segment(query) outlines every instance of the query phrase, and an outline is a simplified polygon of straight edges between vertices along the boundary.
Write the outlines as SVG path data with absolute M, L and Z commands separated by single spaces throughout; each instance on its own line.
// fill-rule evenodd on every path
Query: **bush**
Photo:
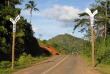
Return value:
M 105 59 L 102 59 L 101 63 L 110 65 L 110 54 L 109 56 L 104 58 Z
M 19 64 L 19 62 L 15 61 L 14 62 L 14 66 L 18 66 Z
M 110 44 L 109 46 L 110 41 L 110 37 L 109 36 L 106 40 L 106 42 L 104 42 L 104 38 L 102 37 L 98 37 L 95 42 L 95 48 L 94 46 L 95 54 L 95 59 L 98 63 L 109 64 L 110 66 Z M 92 46 L 91 48 L 91 42 L 86 42 L 86 43 L 83 50 L 82 49 L 82 54 L 84 54 L 89 57 L 91 57 L 91 52 L 92 54 L 91 50 Z
M 11 67 L 11 62 L 9 61 L 2 61 L 0 64 L 0 68 L 7 68 Z
M 30 54 L 28 55 L 25 53 L 24 53 L 19 57 L 18 61 L 19 63 L 23 63 L 27 62 L 32 61 L 33 58 L 32 57 Z

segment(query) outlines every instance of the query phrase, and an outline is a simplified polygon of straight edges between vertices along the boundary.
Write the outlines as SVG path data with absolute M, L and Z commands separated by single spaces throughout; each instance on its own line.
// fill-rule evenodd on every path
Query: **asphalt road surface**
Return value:
M 55 56 L 49 59 L 39 63 L 35 64 L 32 66 L 28 68 L 26 68 L 17 72 L 13 73 L 16 74 L 100 74 L 98 71 L 94 70 L 89 67 L 88 67 L 87 63 L 83 60 L 83 58 L 78 55 L 58 55 L 60 56 Z

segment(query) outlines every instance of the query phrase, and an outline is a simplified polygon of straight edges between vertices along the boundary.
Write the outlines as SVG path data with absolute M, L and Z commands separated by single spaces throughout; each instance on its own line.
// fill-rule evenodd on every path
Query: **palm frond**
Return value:
M 79 17 L 89 16 L 88 15 L 87 13 L 82 13 L 78 15 L 80 16 Z
M 30 6 L 34 6 L 35 1 L 34 3 L 34 1 L 30 1 L 28 2 L 32 5 Z
M 81 19 L 75 19 L 75 22 L 79 22 L 75 25 L 74 30 L 78 27 L 81 26 L 81 27 L 86 24 L 87 25 L 90 23 L 88 22 L 89 20 L 85 18 Z
M 35 8 L 34 7 L 34 11 L 39 11 L 39 9 Z
M 24 5 L 27 7 L 24 9 L 30 9 L 31 7 L 32 6 L 28 4 Z
M 34 7 L 32 8 L 36 7 L 37 4 L 36 4 L 32 6 Z
M 81 32 L 81 33 L 85 31 L 86 29 L 86 27 L 82 28 L 79 32 Z

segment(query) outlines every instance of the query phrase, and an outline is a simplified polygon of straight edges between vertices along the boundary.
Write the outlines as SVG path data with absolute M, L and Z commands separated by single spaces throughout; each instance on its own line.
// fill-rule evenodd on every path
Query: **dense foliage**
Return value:
M 12 29 L 13 25 L 12 24 L 9 20 L 9 18 L 11 18 L 15 19 L 16 16 L 20 14 L 21 9 L 19 8 L 15 8 L 16 3 L 17 4 L 21 4 L 21 2 L 20 2 L 21 0 L 1 0 L 0 3 L 0 61 L 5 60 L 9 60 L 7 61 L 11 60 L 12 43 L 12 36 L 13 34 Z M 23 53 L 24 52 L 28 53 L 26 54 L 31 54 L 32 56 L 41 55 L 43 51 L 40 48 L 38 43 L 36 39 L 33 35 L 34 34 L 32 30 L 32 27 L 30 23 L 28 23 L 26 19 L 23 19 L 25 18 L 21 16 L 21 18 L 17 23 L 17 30 L 16 34 L 15 47 L 15 61 L 19 56 L 19 55 Z
M 59 52 L 64 53 L 69 54 L 73 52 L 74 53 L 80 53 L 80 51 L 81 51 L 83 46 L 86 41 L 82 39 L 74 37 L 73 36 L 68 34 L 63 34 L 65 35 L 59 35 L 55 37 L 54 37 L 48 41 L 54 44 L 53 46 L 59 50 L 57 51 L 61 51 Z
M 103 39 L 105 37 L 98 37 L 95 42 L 95 56 L 96 64 L 103 63 L 101 64 L 106 64 L 110 65 L 110 44 L 109 46 L 110 41 L 110 37 L 108 38 L 107 39 L 105 43 Z M 85 44 L 81 53 L 85 55 L 89 58 L 91 58 L 92 51 L 91 48 L 92 48 L 91 45 L 91 41 L 87 41 Z
M 106 2 L 102 0 L 96 0 L 96 3 L 91 4 L 91 6 L 92 6 L 90 10 L 93 12 L 93 11 L 97 9 L 98 10 L 98 14 L 95 16 L 95 20 L 94 33 L 95 41 L 94 39 L 95 43 L 95 59 L 98 63 L 109 64 L 110 66 L 110 45 L 109 47 L 110 39 L 110 20 L 109 22 L 110 18 L 110 0 L 107 1 L 107 21 L 106 18 Z M 92 49 L 91 44 L 91 31 L 90 33 L 91 29 L 90 24 L 89 20 L 90 21 L 89 17 L 87 13 L 83 13 L 79 14 L 79 16 L 80 18 L 73 20 L 78 23 L 75 25 L 74 31 L 77 27 L 82 26 L 84 27 L 81 29 L 81 33 L 82 32 L 86 31 L 86 36 L 85 34 L 86 39 L 90 40 L 88 41 L 87 41 L 83 48 L 82 53 L 86 55 L 87 56 L 89 57 L 87 58 L 91 58 L 91 47 Z M 107 36 L 106 40 L 104 40 L 105 34 L 107 34 Z M 105 24 L 107 24 L 107 32 L 105 32 L 106 27 Z
M 95 34 L 94 32 L 96 39 L 98 36 L 102 36 L 103 35 L 104 37 L 105 30 L 106 16 L 105 12 L 106 14 L 106 9 L 105 11 L 106 7 L 106 3 L 105 5 L 106 2 L 102 0 L 96 0 L 96 3 L 91 4 L 92 8 L 90 9 L 93 13 L 95 10 L 98 10 L 98 14 L 95 15 L 95 23 L 94 26 L 95 24 L 94 29 Z M 91 35 L 89 31 L 91 30 L 90 24 L 90 20 L 89 16 L 85 11 L 84 13 L 80 13 L 79 16 L 80 18 L 75 19 L 74 21 L 77 22 L 77 23 L 74 28 L 74 31 L 77 27 L 81 27 L 79 26 L 84 27 L 79 31 L 83 32 L 86 31 L 87 33 L 88 35 L 89 33 L 89 37 Z M 110 25 L 109 19 L 110 21 L 110 1 L 108 0 L 107 5 L 107 32 L 106 32 L 108 37 L 109 33 L 110 35 L 110 27 L 109 23 Z

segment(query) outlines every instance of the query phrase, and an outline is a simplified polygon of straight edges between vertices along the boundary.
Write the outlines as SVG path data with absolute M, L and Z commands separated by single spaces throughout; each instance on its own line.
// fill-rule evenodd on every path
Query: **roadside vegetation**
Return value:
M 0 64 L 0 74 L 12 74 L 12 72 L 14 72 L 24 68 L 32 66 L 37 63 L 47 59 L 51 57 L 52 55 L 51 56 L 47 56 L 45 55 L 33 57 L 29 54 L 29 55 L 25 53 L 24 53 L 22 54 L 21 54 L 18 60 L 14 62 L 14 70 L 11 69 L 11 62 L 9 61 L 1 61 Z
M 34 33 L 32 29 L 32 25 L 29 23 L 27 21 L 22 15 L 21 18 L 17 23 L 16 39 L 15 42 L 15 56 L 14 61 L 15 59 L 14 66 L 15 64 L 14 70 L 11 70 L 11 66 L 12 62 L 11 64 L 12 48 L 12 38 L 13 34 L 12 30 L 13 26 L 9 19 L 11 18 L 15 19 L 16 16 L 20 14 L 21 10 L 20 8 L 16 8 L 15 6 L 22 3 L 23 0 L 0 0 L 0 74 L 10 74 L 14 71 L 16 71 L 23 68 L 30 66 L 35 63 L 39 62 L 48 58 L 52 55 L 50 54 L 51 55 L 46 54 L 42 48 L 40 48 L 40 44 L 39 46 L 37 39 L 34 37 Z M 31 2 L 34 3 L 34 1 Z M 35 9 L 36 11 L 36 8 Z
M 110 37 L 107 37 L 106 42 L 104 42 L 103 38 L 105 37 L 100 37 L 96 39 L 95 44 L 95 65 L 97 70 L 98 70 L 103 74 L 110 74 L 110 44 L 109 46 L 110 41 Z M 89 66 L 92 66 L 92 61 L 91 52 L 92 54 L 91 50 L 92 52 L 91 47 L 92 49 L 91 45 L 91 41 L 87 41 L 89 42 L 86 42 L 85 46 L 83 48 L 82 52 L 80 53 L 82 57 L 83 56 L 85 58 L 88 63 Z
M 96 68 L 103 74 L 110 74 L 110 20 L 109 22 L 110 18 L 110 0 L 96 0 L 94 4 L 93 2 L 90 6 L 91 6 L 91 11 L 93 12 L 94 10 L 98 10 L 98 14 L 95 17 L 94 35 L 95 47 L 95 60 Z M 82 26 L 80 27 L 84 27 L 79 31 L 84 32 L 86 32 L 85 39 L 87 39 L 87 40 L 83 47 L 82 46 L 83 50 L 81 50 L 81 56 L 82 54 L 84 58 L 85 57 L 89 62 L 89 65 L 91 65 L 91 51 L 92 53 L 91 47 L 92 49 L 91 44 L 91 29 L 89 21 L 90 21 L 89 18 L 88 14 L 86 13 L 83 13 L 79 14 L 79 16 L 80 18 L 74 20 L 77 24 L 75 25 L 74 30 L 79 27 Z

